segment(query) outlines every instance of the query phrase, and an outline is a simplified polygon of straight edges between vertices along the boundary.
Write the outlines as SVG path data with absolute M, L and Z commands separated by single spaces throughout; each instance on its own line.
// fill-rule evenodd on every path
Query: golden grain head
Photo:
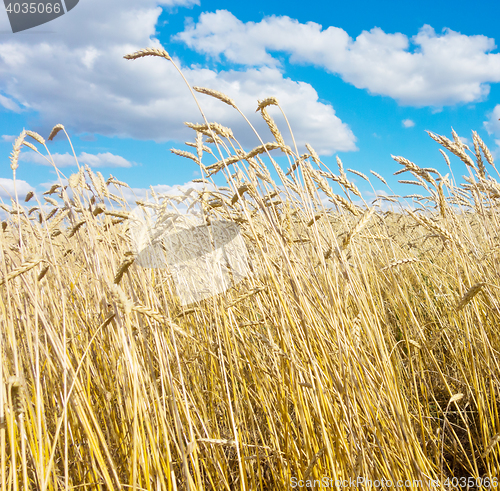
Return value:
M 170 61 L 171 61 L 171 57 L 169 55 L 165 50 L 156 48 L 145 48 L 124 56 L 125 59 L 131 60 L 140 58 L 150 56 L 162 57 Z
M 23 130 L 19 136 L 16 139 L 13 145 L 13 150 L 10 157 L 9 157 L 11 161 L 11 168 L 14 172 L 18 167 L 18 161 L 20 153 L 21 147 L 23 146 L 24 140 L 27 134 L 25 130 Z
M 37 133 L 33 131 L 27 130 L 26 133 L 29 136 L 39 143 L 43 145 L 45 144 L 45 141 L 43 137 Z
M 278 106 L 279 104 L 277 98 L 273 97 L 268 97 L 268 98 L 261 100 L 258 101 L 258 106 L 256 110 L 256 112 L 260 111 L 270 105 L 274 105 Z
M 56 124 L 51 131 L 49 136 L 47 140 L 52 141 L 54 138 L 59 132 L 59 131 L 64 130 L 64 126 L 61 124 Z
M 237 108 L 236 104 L 233 99 L 232 99 L 226 95 L 219 91 L 207 88 L 194 86 L 193 89 L 198 92 L 215 98 L 235 108 Z
M 371 173 L 380 181 L 382 181 L 387 187 L 387 182 L 381 175 L 376 172 L 372 170 L 370 170 Z

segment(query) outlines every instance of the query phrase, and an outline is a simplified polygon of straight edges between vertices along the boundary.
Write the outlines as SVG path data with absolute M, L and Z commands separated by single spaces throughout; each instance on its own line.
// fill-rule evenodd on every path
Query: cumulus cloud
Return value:
M 15 198 L 14 180 L 6 178 L 0 178 L 0 198 L 4 200 L 7 199 Z M 34 191 L 34 187 L 27 182 L 23 180 L 16 180 L 15 185 L 19 198 L 23 197 L 30 191 Z
M 4 108 L 17 113 L 21 112 L 21 108 L 11 99 L 6 97 L 1 94 L 0 95 L 0 105 L 4 107 Z
M 124 158 L 118 155 L 115 155 L 109 152 L 94 154 L 90 154 L 86 152 L 81 152 L 77 159 L 81 166 L 86 164 L 93 168 L 106 167 L 121 167 L 127 168 L 132 166 L 133 164 Z M 29 162 L 41 165 L 52 166 L 52 162 L 46 158 L 44 156 L 34 152 L 22 152 L 20 158 L 21 161 Z M 73 155 L 68 153 L 63 154 L 53 153 L 52 157 L 55 164 L 58 168 L 72 166 L 76 165 L 75 159 Z
M 190 93 L 172 64 L 161 58 L 145 58 L 131 61 L 122 59 L 124 55 L 148 46 L 161 48 L 155 29 L 162 6 L 193 5 L 194 0 L 172 0 L 168 2 L 156 0 L 87 0 L 69 13 L 51 22 L 54 33 L 33 35 L 37 28 L 0 41 L 0 85 L 6 98 L 24 110 L 36 111 L 40 118 L 38 131 L 45 137 L 56 123 L 62 123 L 73 132 L 159 141 L 192 139 L 194 133 L 183 125 L 183 121 L 202 122 L 202 118 Z M 295 131 L 300 146 L 308 142 L 324 154 L 356 149 L 354 135 L 347 125 L 337 117 L 332 106 L 319 101 L 317 92 L 308 84 L 287 79 L 276 66 L 265 66 L 241 70 L 218 71 L 196 67 L 187 67 L 177 60 L 191 85 L 207 86 L 228 93 L 257 126 L 258 131 L 268 132 L 267 127 L 255 113 L 257 100 L 270 96 L 278 97 Z M 206 96 L 199 96 L 208 118 L 231 127 L 244 146 L 249 147 L 260 144 L 246 123 L 234 109 Z M 0 8 L 0 28 L 9 29 L 6 15 Z
M 7 142 L 14 142 L 14 141 L 17 137 L 14 135 L 2 135 L 1 137 L 2 141 Z
M 492 152 L 494 159 L 499 159 L 500 157 L 500 139 L 496 139 L 495 141 L 496 147 Z
M 132 166 L 133 164 L 129 161 L 119 155 L 115 155 L 109 152 L 95 154 L 91 154 L 83 152 L 79 155 L 78 159 L 81 164 L 86 164 L 90 166 L 95 168 L 100 167 L 123 167 L 127 168 Z
M 406 128 L 410 128 L 415 126 L 415 122 L 413 120 L 409 119 L 406 119 L 402 121 L 402 125 Z
M 338 118 L 332 106 L 319 102 L 317 93 L 311 85 L 303 82 L 296 82 L 284 77 L 277 69 L 269 67 L 247 69 L 244 73 L 235 71 L 221 72 L 216 79 L 207 80 L 205 86 L 218 89 L 232 97 L 246 114 L 264 140 L 268 141 L 273 138 L 266 124 L 255 112 L 257 101 L 273 95 L 277 98 L 291 124 L 297 143 L 302 149 L 305 143 L 309 143 L 321 154 L 330 155 L 337 151 L 347 151 L 356 150 L 355 137 L 349 126 Z M 246 146 L 260 144 L 255 136 L 248 132 L 246 122 L 230 107 L 222 104 L 218 101 L 206 96 L 199 96 L 203 106 L 207 108 L 207 114 L 211 120 L 213 115 L 221 114 L 226 124 L 233 128 L 235 134 Z M 267 109 L 282 131 L 286 142 L 291 145 L 291 138 L 284 120 L 278 108 L 270 107 Z
M 303 24 L 286 16 L 268 16 L 258 23 L 252 22 L 243 23 L 228 11 L 219 10 L 214 13 L 205 13 L 200 16 L 198 23 L 189 23 L 183 32 L 178 34 L 175 39 L 184 42 L 191 48 L 216 58 L 223 56 L 231 62 L 251 66 L 279 66 L 279 62 L 271 53 L 280 51 L 289 55 L 291 63 L 316 65 L 342 77 L 344 81 L 373 93 L 394 98 L 403 105 L 439 107 L 482 100 L 489 94 L 489 84 L 500 82 L 500 54 L 490 52 L 496 49 L 494 40 L 482 35 L 466 36 L 447 28 L 438 35 L 430 25 L 424 25 L 412 39 L 401 33 L 387 33 L 376 27 L 368 31 L 364 31 L 354 40 L 342 29 L 331 26 L 325 29 L 314 21 Z
M 488 116 L 488 120 L 483 123 L 485 128 L 490 135 L 495 135 L 500 137 L 500 104 L 497 104 L 493 110 Z
M 484 126 L 490 136 L 497 137 L 495 140 L 496 147 L 490 149 L 494 159 L 499 160 L 500 156 L 500 104 L 497 104 L 493 110 L 487 116 L 488 119 L 483 123 Z

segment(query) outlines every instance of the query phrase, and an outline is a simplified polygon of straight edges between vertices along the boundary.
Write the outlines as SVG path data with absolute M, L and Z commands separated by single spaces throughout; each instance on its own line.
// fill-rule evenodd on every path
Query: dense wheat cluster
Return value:
M 250 274 L 223 293 L 187 306 L 181 304 L 168 268 L 141 268 L 129 234 L 131 206 L 121 193 L 128 185 L 84 167 L 37 199 L 31 193 L 2 205 L 0 303 L 1 310 L 0 477 L 2 489 L 25 490 L 97 489 L 172 490 L 286 490 L 298 482 L 320 489 L 320 479 L 402 480 L 411 489 L 450 489 L 452 477 L 495 478 L 500 474 L 500 424 L 497 400 L 500 396 L 499 212 L 500 186 L 492 156 L 476 132 L 471 150 L 453 132 L 453 140 L 433 134 L 451 170 L 447 177 L 397 156 L 402 180 L 423 193 L 404 199 L 386 194 L 365 201 L 355 182 L 371 180 L 359 171 L 344 169 L 340 160 L 335 173 L 325 166 L 311 146 L 301 155 L 276 126 L 271 114 L 281 108 L 272 96 L 257 104 L 274 140 L 244 151 L 230 129 L 216 123 L 188 124 L 193 130 L 192 152 L 172 151 L 197 163 L 203 175 L 195 188 L 175 198 L 153 194 L 150 202 L 138 202 L 139 207 L 155 209 L 158 217 L 172 215 L 181 204 L 197 210 L 206 222 L 224 220 L 238 223 L 248 251 Z M 22 147 L 47 154 L 44 138 L 27 130 L 16 140 L 11 158 L 14 179 Z M 453 176 L 448 154 L 460 157 L 468 172 L 459 185 Z M 235 102 L 220 92 L 196 87 L 199 93 L 217 98 L 238 110 Z M 152 55 L 171 60 L 162 50 L 143 50 L 128 58 Z M 214 175 L 226 177 L 227 188 L 213 185 Z M 384 177 L 372 171 L 375 187 L 385 186 Z M 288 158 L 288 169 L 282 169 L 275 160 L 279 155 Z M 57 124 L 49 138 L 65 128 Z

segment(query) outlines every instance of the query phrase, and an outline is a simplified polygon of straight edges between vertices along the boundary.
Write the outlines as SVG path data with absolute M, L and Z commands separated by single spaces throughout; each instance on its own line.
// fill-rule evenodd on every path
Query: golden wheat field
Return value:
M 193 131 L 192 152 L 173 150 L 179 159 L 188 158 L 200 166 L 199 187 L 175 200 L 152 192 L 151 201 L 136 204 L 154 211 L 159 221 L 171 219 L 180 205 L 198 210 L 207 228 L 218 220 L 237 224 L 248 255 L 248 274 L 223 291 L 191 303 L 184 302 L 169 268 L 140 267 L 130 236 L 131 206 L 121 193 L 128 185 L 84 167 L 39 197 L 16 196 L 2 207 L 0 278 L 0 380 L 0 477 L 2 490 L 268 490 L 345 488 L 486 489 L 496 487 L 500 469 L 500 363 L 500 250 L 499 217 L 500 183 L 491 153 L 475 131 L 470 149 L 453 133 L 453 139 L 431 133 L 450 168 L 446 176 L 397 156 L 402 181 L 421 191 L 404 200 L 388 193 L 366 202 L 353 181 L 366 180 L 380 188 L 386 181 L 374 171 L 370 177 L 349 168 L 328 169 L 309 145 L 305 155 L 287 144 L 270 113 L 280 110 L 279 102 L 272 97 L 257 103 L 271 133 L 255 149 L 243 150 L 230 129 L 217 123 L 189 124 Z M 24 130 L 15 142 L 11 160 L 14 179 L 21 149 L 49 154 L 44 137 Z M 205 88 L 189 87 L 200 104 L 207 95 L 240 110 L 228 96 Z M 469 174 L 456 181 L 448 154 L 460 158 Z M 157 56 L 173 62 L 165 51 L 146 49 L 127 57 Z M 273 156 L 286 156 L 289 166 L 282 170 Z M 214 186 L 214 175 L 225 176 L 227 186 Z M 49 138 L 66 129 L 57 124 Z

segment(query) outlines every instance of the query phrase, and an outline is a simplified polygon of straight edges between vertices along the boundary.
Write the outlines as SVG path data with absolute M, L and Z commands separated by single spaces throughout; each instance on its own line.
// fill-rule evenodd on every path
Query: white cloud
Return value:
M 70 35 L 79 45 L 84 41 L 105 37 L 110 42 L 117 39 L 124 39 L 129 38 L 132 42 L 140 31 L 139 27 L 131 21 L 135 17 L 146 16 L 151 12 L 163 5 L 168 9 L 174 7 L 190 7 L 200 4 L 199 0 L 125 0 L 101 2 L 93 0 L 81 1 L 76 8 L 66 15 L 60 17 L 46 24 L 15 34 L 16 38 L 23 37 L 25 40 L 39 36 L 33 34 L 37 31 L 52 31 L 51 34 L 59 34 Z M 5 32 L 11 31 L 6 9 L 0 9 L 0 31 Z M 80 24 L 85 24 L 89 31 L 74 28 Z M 124 21 L 128 22 L 129 31 L 122 31 Z M 152 28 L 156 19 L 152 17 Z M 127 14 L 131 12 L 132 16 Z
M 86 164 L 90 166 L 95 168 L 102 167 L 123 167 L 127 168 L 132 166 L 133 164 L 121 156 L 112 154 L 109 152 L 95 154 L 91 154 L 83 152 L 78 156 L 78 161 L 82 164 Z
M 495 140 L 496 147 L 490 149 L 494 159 L 499 160 L 500 156 L 500 104 L 497 104 L 493 110 L 487 116 L 488 118 L 483 124 L 489 135 L 492 136 L 497 137 Z
M 0 178 L 0 198 L 5 199 L 15 198 L 14 180 L 6 178 Z M 34 191 L 34 187 L 27 182 L 23 180 L 16 180 L 15 184 L 19 198 L 20 199 L 24 199 L 24 196 L 30 191 Z
M 93 168 L 106 167 L 131 167 L 133 164 L 121 156 L 112 154 L 110 152 L 94 154 L 90 154 L 82 151 L 77 158 L 81 166 L 86 164 Z M 62 154 L 55 153 L 51 155 L 56 166 L 59 168 L 71 166 L 77 166 L 73 155 L 68 153 Z M 22 152 L 20 158 L 21 161 L 29 162 L 41 165 L 51 166 L 53 164 L 43 156 L 34 152 Z
M 359 88 L 367 89 L 372 93 L 391 97 L 405 105 L 439 107 L 482 100 L 489 94 L 489 83 L 500 82 L 500 54 L 491 53 L 496 47 L 493 39 L 481 35 L 467 36 L 446 28 L 439 36 L 431 26 L 424 25 L 412 39 L 401 33 L 389 34 L 376 27 L 368 31 L 363 31 L 354 41 L 344 30 L 332 26 L 323 30 L 321 25 L 311 22 L 304 24 L 285 16 L 270 16 L 257 23 L 251 22 L 243 23 L 228 11 L 220 10 L 213 13 L 205 13 L 201 15 L 197 24 L 189 23 L 184 31 L 174 38 L 183 41 L 191 48 L 214 57 L 223 56 L 231 62 L 251 66 L 279 66 L 279 62 L 270 52 L 282 52 L 290 55 L 291 63 L 316 65 L 342 77 L 346 81 Z
M 493 110 L 488 116 L 488 120 L 483 123 L 484 126 L 488 133 L 488 134 L 493 135 L 500 136 L 500 104 L 497 104 Z
M 406 128 L 414 127 L 415 126 L 415 122 L 413 120 L 409 119 L 406 119 L 402 121 L 402 125 Z
M 27 162 L 37 164 L 39 165 L 52 166 L 51 161 L 46 157 L 40 154 L 30 151 L 21 151 L 19 159 L 20 162 Z M 74 157 L 68 153 L 64 154 L 60 154 L 54 153 L 52 157 L 57 167 L 61 167 L 74 166 L 76 165 Z
M 234 99 L 258 131 L 264 141 L 271 141 L 273 137 L 264 121 L 255 111 L 258 100 L 273 96 L 277 98 L 291 124 L 292 130 L 299 146 L 299 152 L 303 150 L 304 144 L 309 142 L 319 154 L 330 155 L 338 151 L 349 151 L 356 150 L 355 143 L 356 139 L 350 128 L 337 117 L 332 106 L 319 102 L 317 93 L 311 85 L 303 82 L 296 82 L 284 77 L 276 68 L 263 67 L 258 69 L 251 68 L 243 72 L 232 71 L 219 73 L 216 77 L 211 77 L 202 85 L 220 90 Z M 210 97 L 200 95 L 200 100 L 207 113 L 208 120 L 213 120 L 213 115 L 221 115 L 223 124 L 231 127 L 239 140 L 243 134 L 242 143 L 247 146 L 260 144 L 257 138 L 247 130 L 247 124 L 234 109 Z M 278 108 L 270 106 L 268 110 L 282 132 L 286 142 L 292 147 L 292 141 L 285 121 Z
M 173 0 L 168 2 L 155 0 L 85 0 L 69 13 L 51 22 L 52 34 L 36 33 L 37 28 L 30 30 L 31 35 L 21 32 L 0 42 L 0 85 L 6 96 L 20 107 L 36 111 L 40 116 L 39 133 L 46 137 L 55 124 L 62 123 L 72 132 L 162 141 L 191 139 L 194 133 L 183 125 L 183 121 L 202 122 L 202 118 L 187 88 L 171 63 L 162 58 L 146 58 L 131 61 L 123 59 L 124 55 L 148 46 L 162 48 L 155 36 L 155 27 L 161 12 L 160 6 L 193 5 L 193 0 Z M 331 105 L 320 102 L 317 93 L 310 85 L 285 78 L 278 68 L 265 66 L 242 71 L 217 71 L 195 67 L 186 67 L 176 60 L 192 85 L 206 86 L 228 93 L 263 134 L 267 142 L 271 137 L 267 127 L 255 113 L 257 99 L 273 96 L 278 97 L 294 129 L 300 146 L 309 141 L 320 153 L 331 154 L 337 151 L 355 150 L 355 138 L 350 128 L 337 117 Z M 205 96 L 199 96 L 208 119 L 231 127 L 244 146 L 249 147 L 260 144 L 238 112 L 220 102 Z M 8 29 L 5 12 L 0 9 L 0 28 Z M 280 126 L 284 120 L 276 116 Z M 288 145 L 292 140 L 285 135 Z
M 2 135 L 1 137 L 2 141 L 7 142 L 14 142 L 17 137 L 14 135 Z
M 496 139 L 495 141 L 496 147 L 492 151 L 493 158 L 498 160 L 500 157 L 500 139 Z
M 1 94 L 0 95 L 0 105 L 9 110 L 17 113 L 21 112 L 21 110 L 19 106 L 11 99 L 6 97 Z

